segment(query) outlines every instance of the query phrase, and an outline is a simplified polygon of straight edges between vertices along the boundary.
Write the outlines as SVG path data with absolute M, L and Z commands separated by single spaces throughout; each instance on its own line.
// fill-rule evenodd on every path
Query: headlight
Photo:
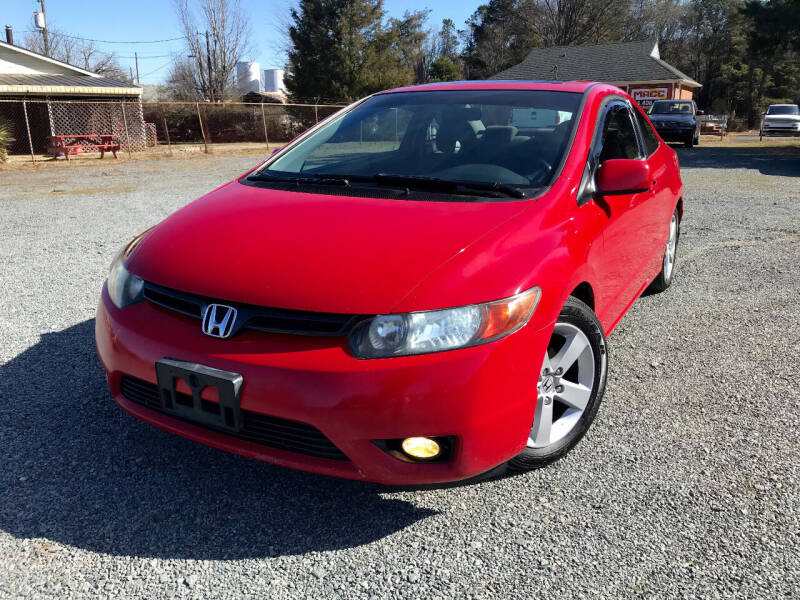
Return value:
M 137 276 L 129 272 L 124 265 L 124 253 L 121 251 L 117 256 L 112 264 L 107 280 L 107 288 L 109 296 L 112 301 L 117 308 L 122 309 L 142 299 L 143 280 Z
M 129 257 L 138 245 L 153 228 L 151 228 L 137 236 L 120 251 L 112 262 L 107 280 L 107 289 L 110 298 L 117 308 L 122 309 L 142 299 L 142 294 L 144 281 L 127 270 L 124 265 L 125 260 Z
M 487 303 L 447 309 L 402 314 L 380 315 L 362 323 L 351 333 L 350 344 L 356 358 L 383 358 L 436 352 L 477 345 L 494 341 L 519 329 L 530 319 L 541 296 L 540 288 L 534 287 L 510 298 Z

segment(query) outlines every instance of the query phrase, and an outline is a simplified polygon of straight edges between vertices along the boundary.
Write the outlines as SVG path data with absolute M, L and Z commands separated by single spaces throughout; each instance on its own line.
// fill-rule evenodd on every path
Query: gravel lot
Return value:
M 124 242 L 195 197 L 245 170 L 255 159 L 219 158 L 79 166 L 0 173 L 0 550 L 0 597 L 252 598 L 612 597 L 799 598 L 800 582 L 800 159 L 754 148 L 701 148 L 680 151 L 688 197 L 674 285 L 667 293 L 641 298 L 612 335 L 609 386 L 595 426 L 569 457 L 549 469 L 481 484 L 429 491 L 399 491 L 291 471 L 230 455 L 162 432 L 126 416 L 111 400 L 93 348 L 94 309 L 110 259 Z

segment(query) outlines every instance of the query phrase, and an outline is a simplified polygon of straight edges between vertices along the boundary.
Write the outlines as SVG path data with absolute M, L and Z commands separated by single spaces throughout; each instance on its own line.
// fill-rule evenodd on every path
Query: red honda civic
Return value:
M 361 100 L 313 127 L 250 172 L 195 201 L 129 242 L 114 260 L 97 310 L 96 343 L 113 397 L 125 411 L 157 427 L 221 449 L 281 465 L 341 477 L 404 485 L 462 480 L 510 468 L 529 469 L 546 465 L 566 454 L 584 435 L 597 413 L 606 386 L 607 336 L 644 289 L 663 291 L 672 281 L 682 210 L 682 187 L 676 153 L 661 141 L 638 106 L 616 86 L 584 82 L 485 81 L 435 84 L 391 90 Z

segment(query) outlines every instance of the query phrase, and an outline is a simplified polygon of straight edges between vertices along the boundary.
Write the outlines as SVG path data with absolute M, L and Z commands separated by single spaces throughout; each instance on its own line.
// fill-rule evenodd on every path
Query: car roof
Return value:
M 769 107 L 785 107 L 783 106 L 790 107 L 795 107 L 799 105 L 795 104 L 770 104 Z
M 461 81 L 433 83 L 397 88 L 380 92 L 382 94 L 408 92 L 469 90 L 525 90 L 558 91 L 578 93 L 582 93 L 598 83 L 587 81 L 570 81 L 566 82 L 543 80 L 475 80 L 473 81 Z M 605 87 L 617 89 L 606 84 L 599 84 Z

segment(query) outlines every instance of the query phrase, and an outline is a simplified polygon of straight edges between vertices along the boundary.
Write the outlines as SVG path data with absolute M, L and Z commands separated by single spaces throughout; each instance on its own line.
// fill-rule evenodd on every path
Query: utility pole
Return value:
M 41 6 L 41 10 L 43 19 L 43 25 L 42 31 L 43 41 L 44 55 L 50 57 L 49 41 L 47 29 L 46 13 L 45 8 L 45 0 L 38 0 Z
M 212 64 L 210 48 L 210 41 L 209 32 L 210 31 L 206 30 L 205 35 L 206 39 L 207 59 L 207 75 L 209 90 L 209 100 L 214 103 L 214 92 L 212 82 Z
M 136 81 L 137 85 L 140 85 L 139 69 L 138 58 L 138 52 L 135 52 L 135 56 L 136 74 Z

